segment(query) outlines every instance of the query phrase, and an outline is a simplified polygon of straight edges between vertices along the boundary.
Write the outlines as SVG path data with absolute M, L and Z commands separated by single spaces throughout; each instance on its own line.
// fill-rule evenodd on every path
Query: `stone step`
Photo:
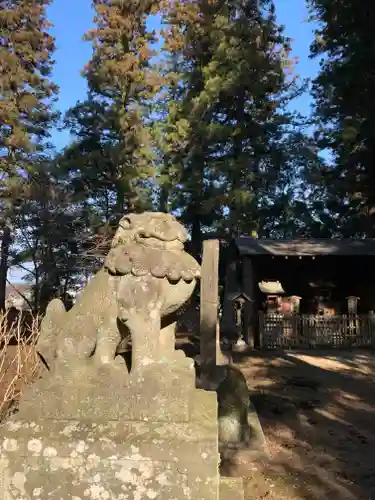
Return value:
M 244 487 L 242 478 L 226 477 L 220 477 L 219 500 L 244 500 Z

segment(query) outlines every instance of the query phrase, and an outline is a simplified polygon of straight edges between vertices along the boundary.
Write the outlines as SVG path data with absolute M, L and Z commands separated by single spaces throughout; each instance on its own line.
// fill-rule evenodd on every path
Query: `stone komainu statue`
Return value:
M 174 325 L 161 329 L 161 319 L 177 310 L 191 296 L 200 273 L 199 264 L 183 248 L 188 235 L 184 227 L 171 214 L 146 212 L 141 214 L 130 214 L 122 218 L 103 267 L 88 284 L 72 309 L 66 311 L 62 302 L 57 298 L 49 304 L 41 326 L 41 332 L 37 347 L 38 352 L 50 370 L 58 370 L 59 366 L 74 368 L 86 361 L 94 368 L 100 366 L 115 367 L 124 360 L 116 355 L 126 330 L 120 326 L 125 325 L 131 336 L 132 346 L 132 370 L 139 370 L 154 362 L 176 362 L 183 353 L 175 350 Z

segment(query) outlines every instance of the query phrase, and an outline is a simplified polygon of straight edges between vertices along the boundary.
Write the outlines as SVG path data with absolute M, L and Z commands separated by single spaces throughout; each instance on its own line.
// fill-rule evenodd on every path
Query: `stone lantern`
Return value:
M 254 302 L 248 295 L 242 292 L 234 292 L 227 297 L 231 300 L 234 306 L 235 311 L 236 315 L 236 327 L 238 335 L 238 338 L 235 345 L 234 344 L 234 349 L 239 350 L 243 350 L 247 348 L 247 345 L 243 337 L 242 322 L 242 316 L 245 304 Z
M 353 315 L 357 314 L 358 307 L 358 303 L 359 297 L 353 296 L 350 296 L 346 297 L 347 301 L 348 313 Z
M 299 314 L 300 310 L 300 305 L 301 297 L 299 296 L 294 295 L 290 297 L 291 307 L 291 313 L 295 314 Z

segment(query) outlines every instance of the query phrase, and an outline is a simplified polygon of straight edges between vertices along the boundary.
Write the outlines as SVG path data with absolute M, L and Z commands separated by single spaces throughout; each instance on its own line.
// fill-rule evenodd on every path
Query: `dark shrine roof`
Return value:
M 288 256 L 326 256 L 330 255 L 345 256 L 358 256 L 375 255 L 375 239 L 336 239 L 332 238 L 318 239 L 292 239 L 288 240 L 256 239 L 247 236 L 243 236 L 236 239 L 235 242 L 240 254 L 244 256 L 259 255 Z

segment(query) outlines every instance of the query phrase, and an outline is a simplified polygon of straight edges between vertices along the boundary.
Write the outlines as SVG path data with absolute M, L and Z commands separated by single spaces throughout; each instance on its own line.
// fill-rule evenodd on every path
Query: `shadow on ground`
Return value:
M 328 497 L 343 500 L 375 500 L 375 353 L 363 351 L 300 351 L 256 353 L 234 356 L 234 361 L 246 377 L 251 395 L 265 433 L 268 447 L 268 456 L 264 459 L 236 465 L 228 465 L 223 472 L 229 475 L 240 475 L 245 478 L 248 499 L 315 500 Z

